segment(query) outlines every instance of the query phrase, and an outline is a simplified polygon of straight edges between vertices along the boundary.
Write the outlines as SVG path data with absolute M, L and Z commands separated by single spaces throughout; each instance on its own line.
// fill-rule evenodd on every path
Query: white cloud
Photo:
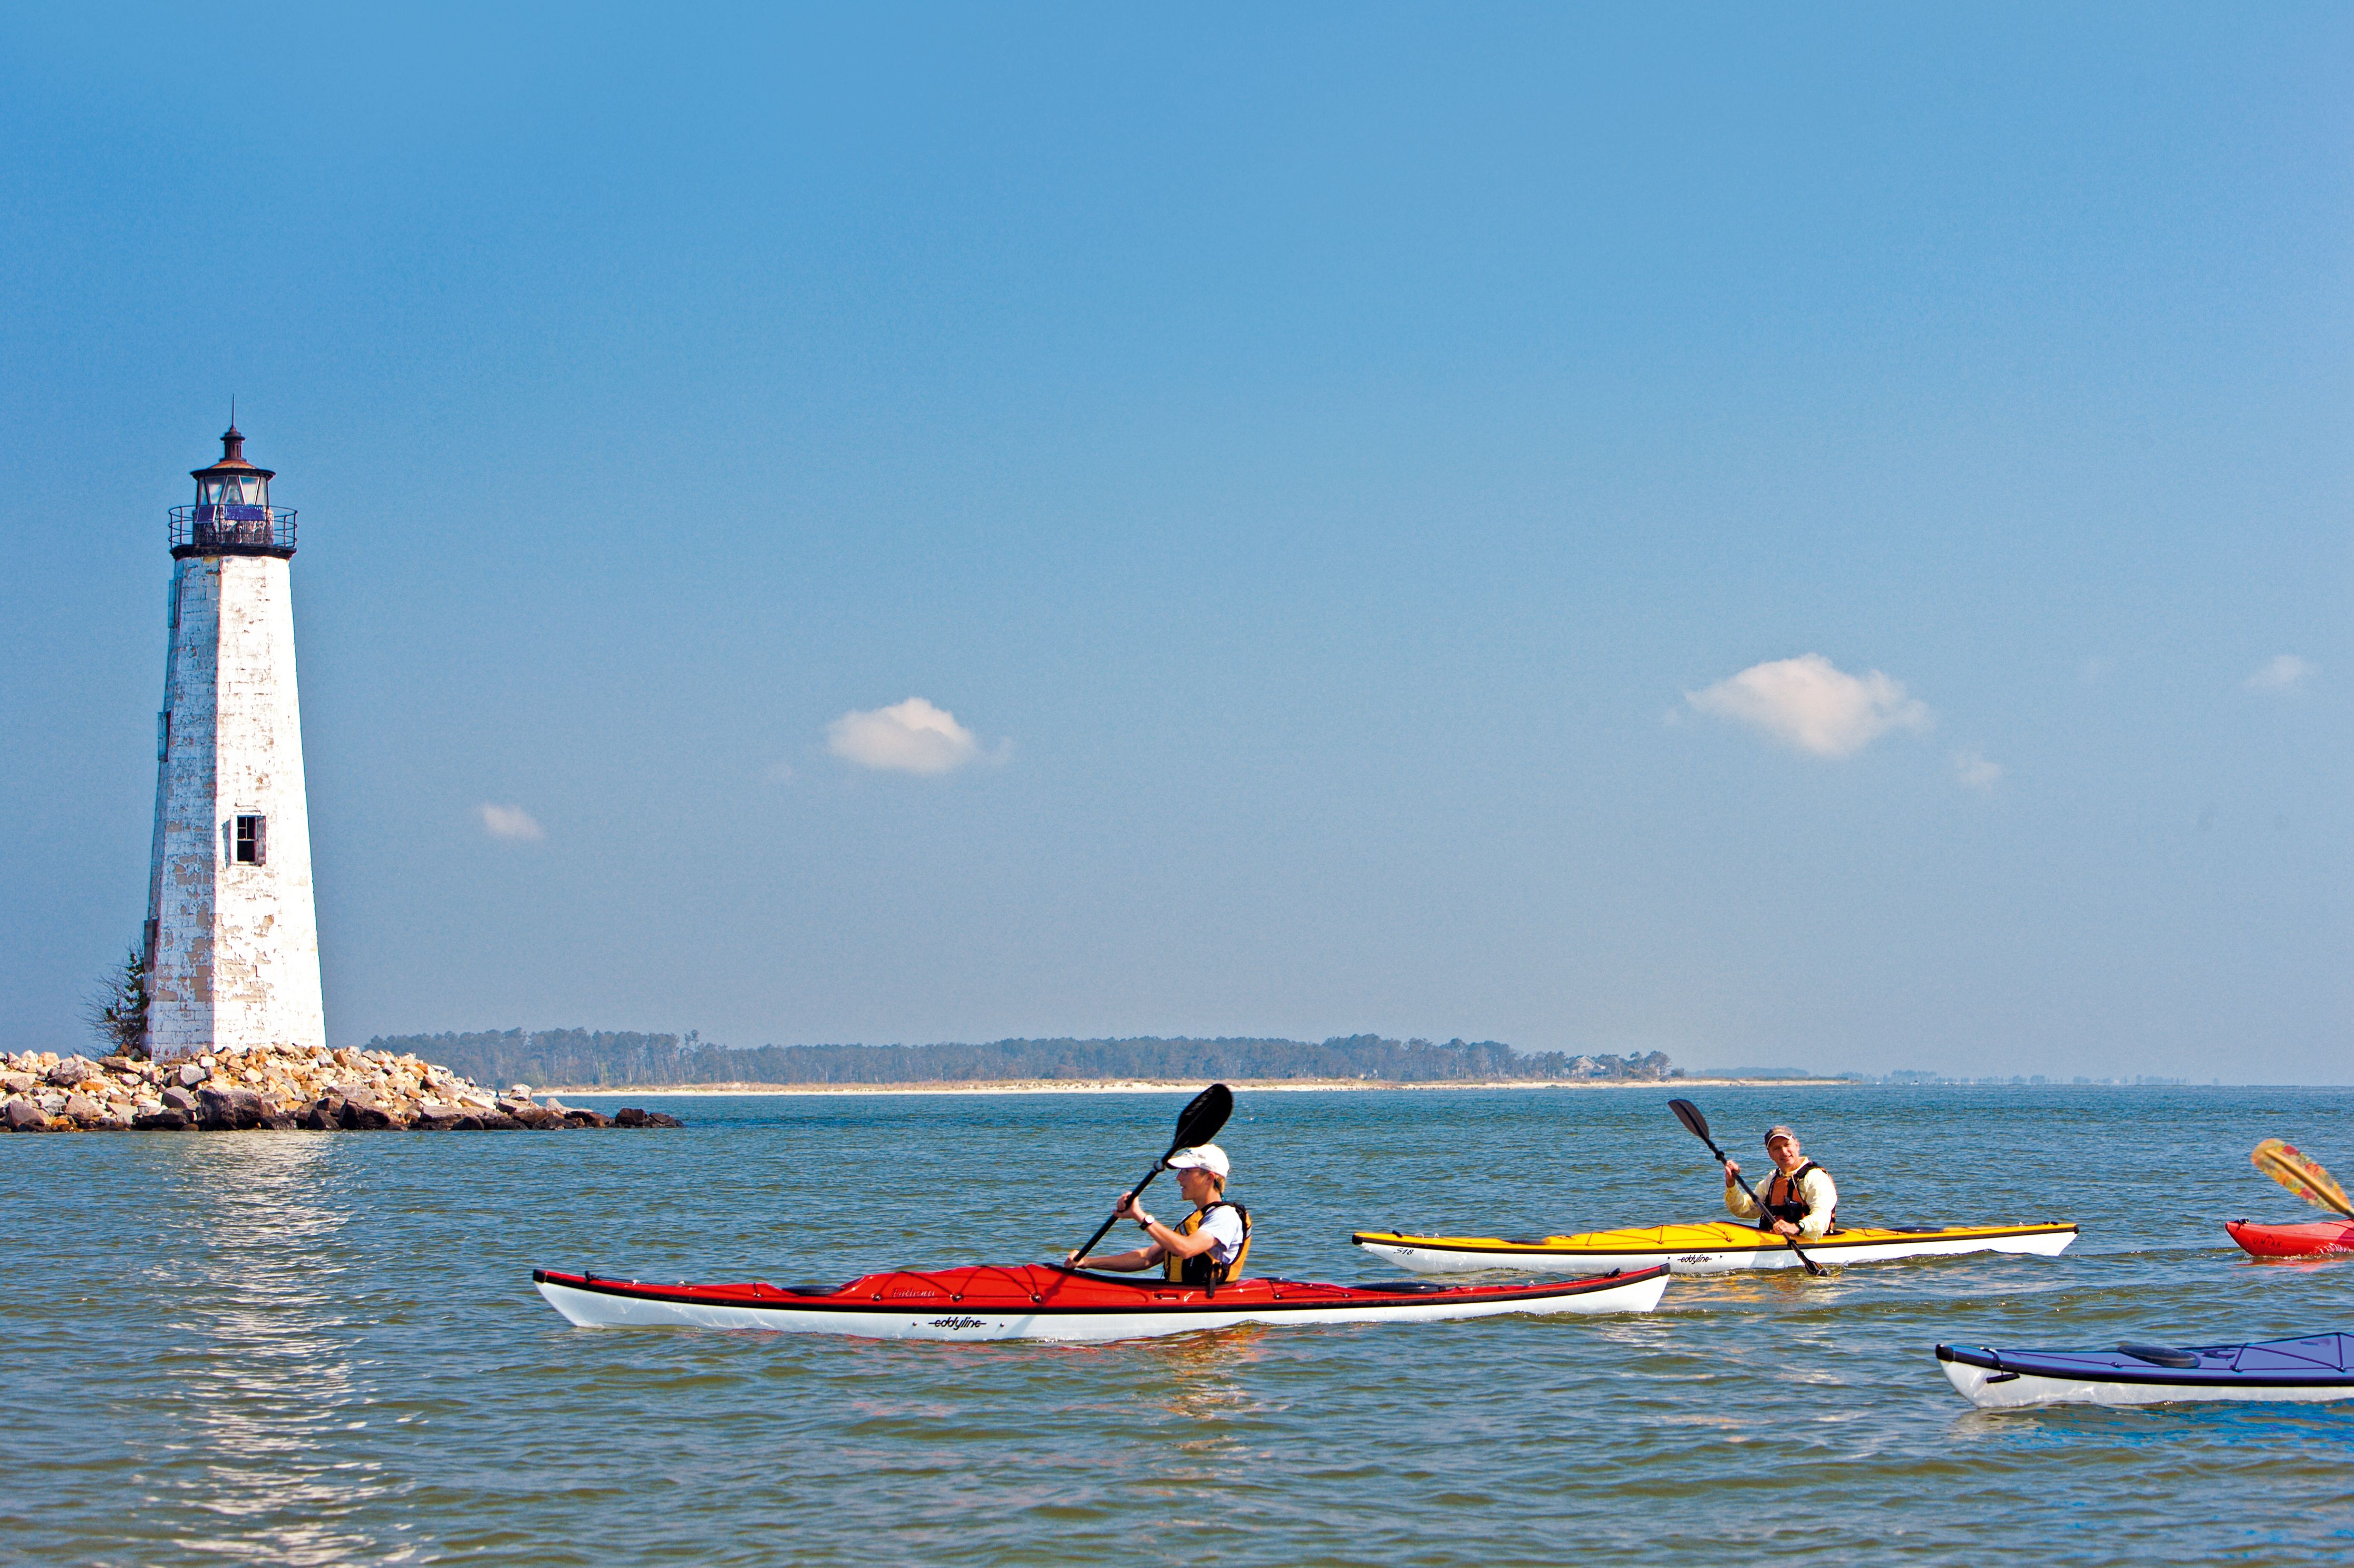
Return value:
M 1933 723 L 1927 705 L 1906 695 L 1903 684 L 1875 670 L 1861 677 L 1841 672 L 1822 655 L 1811 653 L 1796 658 L 1761 662 L 1699 692 L 1686 694 L 1686 701 L 1697 711 L 1744 723 L 1795 748 L 1832 758 L 1850 756 L 1890 729 L 1925 730 Z
M 1963 787 L 1982 791 L 1991 791 L 2005 775 L 2005 768 L 1975 749 L 1962 749 L 1952 754 L 1956 780 Z
M 2276 656 L 2246 679 L 2244 684 L 2249 690 L 2276 692 L 2294 690 L 2316 672 L 2316 666 L 2298 655 L 2285 653 Z
M 526 811 L 519 807 L 485 802 L 476 809 L 486 832 L 493 837 L 514 841 L 536 842 L 546 838 L 545 829 Z
M 827 749 L 833 755 L 871 768 L 936 774 L 953 770 L 981 757 L 981 747 L 973 733 L 957 722 L 953 715 L 919 697 L 912 696 L 902 703 L 871 711 L 851 711 L 827 726 Z

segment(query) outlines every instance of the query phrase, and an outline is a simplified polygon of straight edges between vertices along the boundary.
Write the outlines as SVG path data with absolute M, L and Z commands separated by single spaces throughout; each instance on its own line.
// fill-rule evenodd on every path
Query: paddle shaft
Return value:
M 1764 1219 L 1770 1223 L 1774 1217 L 1755 1190 L 1737 1171 L 1732 1172 L 1734 1180 Z M 1786 1235 L 1781 1237 L 1800 1260 L 1809 1274 L 1819 1276 L 1827 1272 L 1798 1245 L 1795 1237 Z M 1729 1164 L 1729 1159 L 1712 1139 L 1703 1136 L 1702 1139 L 1722 1166 Z
M 1119 1205 L 1116 1205 L 1112 1213 L 1091 1237 L 1075 1253 L 1075 1262 L 1083 1261 L 1087 1256 L 1119 1220 Z M 1135 1200 L 1165 1167 L 1167 1156 L 1164 1156 L 1128 1194 L 1123 1202 Z M 1173 1147 L 1169 1153 L 1173 1154 L 1178 1151 Z

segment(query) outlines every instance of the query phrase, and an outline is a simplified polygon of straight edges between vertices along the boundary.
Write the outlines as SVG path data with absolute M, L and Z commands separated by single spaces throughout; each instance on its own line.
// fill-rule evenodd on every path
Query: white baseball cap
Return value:
M 1214 1144 L 1204 1144 L 1175 1151 L 1163 1161 L 1167 1169 L 1174 1170 L 1198 1168 L 1206 1170 L 1223 1181 L 1229 1175 L 1230 1162 L 1225 1151 Z

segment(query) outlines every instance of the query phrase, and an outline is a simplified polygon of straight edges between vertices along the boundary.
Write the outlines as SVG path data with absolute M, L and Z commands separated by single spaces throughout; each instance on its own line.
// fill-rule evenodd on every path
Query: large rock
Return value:
M 133 1122 L 134 1128 L 141 1130 L 187 1130 L 193 1124 L 190 1118 L 180 1110 L 168 1107 L 159 1111 L 136 1117 Z
M 612 1119 L 592 1109 L 575 1107 L 564 1111 L 564 1119 L 571 1126 L 588 1128 L 608 1128 L 613 1125 Z
M 4 1123 L 9 1131 L 47 1130 L 47 1115 L 37 1106 L 26 1099 L 20 1097 L 8 1100 L 0 1109 L 0 1123 Z
M 209 1075 L 207 1069 L 194 1062 L 182 1065 L 177 1072 L 177 1081 L 182 1086 L 191 1088 L 205 1082 Z
M 103 1075 L 103 1070 L 96 1063 L 78 1055 L 66 1057 L 49 1069 L 46 1076 L 50 1085 L 61 1087 L 72 1087 L 88 1078 Z
M 673 1116 L 665 1116 L 660 1111 L 650 1111 L 636 1106 L 625 1106 L 613 1113 L 613 1126 L 618 1127 L 682 1127 L 685 1124 Z M 571 1115 L 579 1116 L 579 1111 L 573 1111 Z
M 259 1094 L 249 1089 L 208 1084 L 198 1092 L 200 1125 L 208 1130 L 237 1130 L 256 1128 L 274 1109 Z
M 11 1073 L 0 1075 L 0 1094 L 10 1095 L 30 1095 L 37 1086 L 37 1080 L 29 1074 Z
M 160 1097 L 166 1107 L 192 1117 L 199 1108 L 197 1097 L 177 1084 L 164 1088 Z
M 75 1093 L 68 1096 L 60 1114 L 85 1126 L 93 1125 L 107 1119 L 105 1113 L 98 1102 L 82 1094 Z
M 352 1129 L 387 1129 L 402 1125 L 386 1108 L 365 1097 L 347 1097 L 342 1107 L 341 1126 Z

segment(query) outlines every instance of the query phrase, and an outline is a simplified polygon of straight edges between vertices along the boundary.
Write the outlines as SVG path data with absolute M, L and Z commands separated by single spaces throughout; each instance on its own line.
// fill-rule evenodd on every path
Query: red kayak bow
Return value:
M 2225 1222 L 2226 1232 L 2251 1255 L 2262 1258 L 2290 1258 L 2330 1255 L 2354 1251 L 2354 1222 L 2336 1221 L 2285 1224 L 2262 1224 L 2243 1220 Z

